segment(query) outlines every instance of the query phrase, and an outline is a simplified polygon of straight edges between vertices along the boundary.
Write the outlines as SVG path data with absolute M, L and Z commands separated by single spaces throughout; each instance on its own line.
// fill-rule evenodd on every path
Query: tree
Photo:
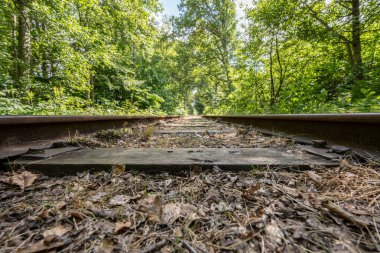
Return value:
M 185 41 L 186 46 L 191 53 L 191 57 L 195 59 L 197 63 L 193 71 L 199 73 L 198 78 L 198 84 L 193 84 L 198 90 L 205 91 L 211 86 L 214 92 L 213 96 L 218 98 L 220 91 L 222 97 L 234 90 L 233 81 L 232 64 L 234 56 L 236 37 L 236 24 L 235 3 L 231 0 L 209 0 L 205 1 L 195 0 L 182 0 L 179 6 L 182 15 L 176 21 L 179 40 Z

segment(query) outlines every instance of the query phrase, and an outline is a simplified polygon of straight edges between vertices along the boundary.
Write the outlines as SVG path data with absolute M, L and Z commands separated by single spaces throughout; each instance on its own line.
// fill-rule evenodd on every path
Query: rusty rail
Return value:
M 25 148 L 53 140 L 73 135 L 77 132 L 82 133 L 90 133 L 104 129 L 121 128 L 126 124 L 141 121 L 151 121 L 165 119 L 176 118 L 177 116 L 158 117 L 154 116 L 0 116 L 0 159 L 25 152 Z
M 380 157 L 380 113 L 363 113 L 358 114 L 310 114 L 288 115 L 257 115 L 235 116 L 204 116 L 205 118 L 224 121 L 224 122 L 239 123 L 250 125 L 261 131 L 274 134 L 281 134 L 306 140 L 321 139 L 326 141 L 333 145 L 342 145 L 347 146 L 360 153 L 373 156 Z
M 380 113 L 372 113 L 368 114 L 315 114 L 285 115 L 258 115 L 236 116 L 204 116 L 205 118 L 236 123 L 248 124 L 261 131 L 273 134 L 282 134 L 306 140 L 321 139 L 326 141 L 333 145 L 342 145 L 347 146 L 360 153 L 374 155 L 380 158 Z M 130 123 L 143 120 L 150 121 L 164 119 L 177 118 L 177 116 L 162 117 L 146 116 L 0 116 L 0 158 L 9 156 L 5 151 L 13 148 L 18 152 L 24 152 L 25 147 L 35 143 L 66 137 L 70 134 L 73 135 L 77 131 L 81 133 L 89 133 L 103 129 L 116 128 L 121 128 L 126 123 Z

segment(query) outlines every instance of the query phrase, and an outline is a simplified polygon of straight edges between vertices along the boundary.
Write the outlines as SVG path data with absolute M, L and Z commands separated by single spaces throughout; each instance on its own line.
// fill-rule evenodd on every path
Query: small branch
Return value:
M 191 252 L 189 253 L 198 253 L 191 245 L 188 241 L 183 240 L 182 243 L 184 247 L 185 248 Z
M 165 247 L 166 241 L 167 240 L 161 240 L 163 241 L 159 241 L 159 242 L 152 245 L 141 251 L 141 253 L 147 253 L 155 251 L 163 247 L 164 245 Z
M 337 216 L 349 222 L 350 223 L 355 225 L 359 227 L 366 227 L 371 225 L 372 224 L 359 218 L 340 207 L 330 202 L 325 202 L 321 204 L 323 205 L 322 206 L 327 209 L 332 213 Z

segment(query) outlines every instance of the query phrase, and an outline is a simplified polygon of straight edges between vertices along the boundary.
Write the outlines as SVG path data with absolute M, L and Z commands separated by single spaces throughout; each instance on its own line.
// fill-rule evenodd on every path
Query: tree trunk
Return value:
M 276 56 L 279 67 L 279 84 L 276 92 L 274 97 L 274 101 L 278 100 L 279 97 L 282 90 L 282 89 L 284 82 L 285 78 L 284 76 L 284 72 L 282 64 L 279 50 L 278 39 L 277 34 L 276 37 L 275 41 L 276 51 Z
M 227 38 L 223 37 L 221 40 L 222 49 L 222 53 L 221 57 L 222 59 L 222 63 L 224 70 L 226 78 L 227 86 L 228 93 L 231 93 L 233 91 L 232 82 L 230 75 L 229 65 L 230 66 L 229 54 L 227 46 Z
M 352 72 L 355 82 L 352 90 L 353 98 L 360 98 L 364 94 L 361 94 L 360 89 L 362 87 L 359 81 L 364 80 L 364 72 L 362 64 L 362 58 L 361 37 L 361 33 L 360 24 L 361 26 L 360 17 L 360 0 L 352 0 L 351 2 L 352 24 L 351 22 L 352 30 L 352 38 L 353 60 Z
M 19 65 L 18 46 L 18 19 L 16 14 L 14 14 L 13 17 L 12 31 L 12 35 L 13 45 L 12 44 L 13 50 L 13 71 L 12 69 L 11 75 L 15 83 L 18 84 L 19 82 Z
M 355 64 L 357 68 L 361 68 L 362 62 L 361 36 L 360 21 L 360 1 L 358 0 L 352 0 L 352 38 L 353 54 L 354 64 Z
M 49 69 L 50 64 L 49 63 L 49 55 L 48 48 L 44 48 L 43 47 L 41 68 L 42 72 L 42 77 L 45 82 L 49 82 L 48 81 L 51 76 L 51 72 Z M 40 25 L 41 29 L 45 34 L 47 31 L 45 23 L 42 22 Z
M 305 6 L 308 10 L 311 15 L 329 31 L 331 32 L 345 44 L 348 56 L 348 62 L 351 69 L 354 82 L 353 81 L 352 92 L 354 98 L 360 97 L 360 85 L 358 81 L 364 80 L 364 73 L 362 61 L 361 37 L 361 33 L 360 8 L 360 0 L 351 0 L 347 1 L 351 6 L 345 7 L 350 9 L 350 13 L 348 16 L 351 20 L 351 38 L 347 38 L 333 29 L 326 21 L 319 17 L 317 12 L 312 9 L 309 5 L 305 3 Z
M 18 26 L 18 58 L 19 62 L 18 69 L 18 83 L 19 87 L 24 86 L 29 83 L 31 75 L 31 64 L 32 60 L 31 47 L 31 25 L 30 10 L 29 6 L 30 0 L 19 0 L 14 2 L 19 11 Z
M 270 61 L 270 96 L 270 107 L 273 108 L 275 101 L 275 86 L 274 82 L 273 67 L 273 46 L 273 42 L 271 42 L 270 49 L 270 55 L 269 59 Z

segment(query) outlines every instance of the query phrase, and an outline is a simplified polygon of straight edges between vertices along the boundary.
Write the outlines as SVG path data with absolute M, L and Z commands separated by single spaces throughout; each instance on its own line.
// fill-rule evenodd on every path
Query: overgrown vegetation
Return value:
M 162 9 L 159 0 L 146 1 L 72 0 L 5 0 L 0 2 L 0 114 L 151 114 L 234 113 L 373 112 L 380 110 L 380 8 L 377 0 L 268 0 L 246 1 L 249 5 L 245 10 L 245 20 L 239 23 L 236 13 L 236 0 L 181 0 L 179 4 L 180 15 L 157 22 L 157 17 Z

